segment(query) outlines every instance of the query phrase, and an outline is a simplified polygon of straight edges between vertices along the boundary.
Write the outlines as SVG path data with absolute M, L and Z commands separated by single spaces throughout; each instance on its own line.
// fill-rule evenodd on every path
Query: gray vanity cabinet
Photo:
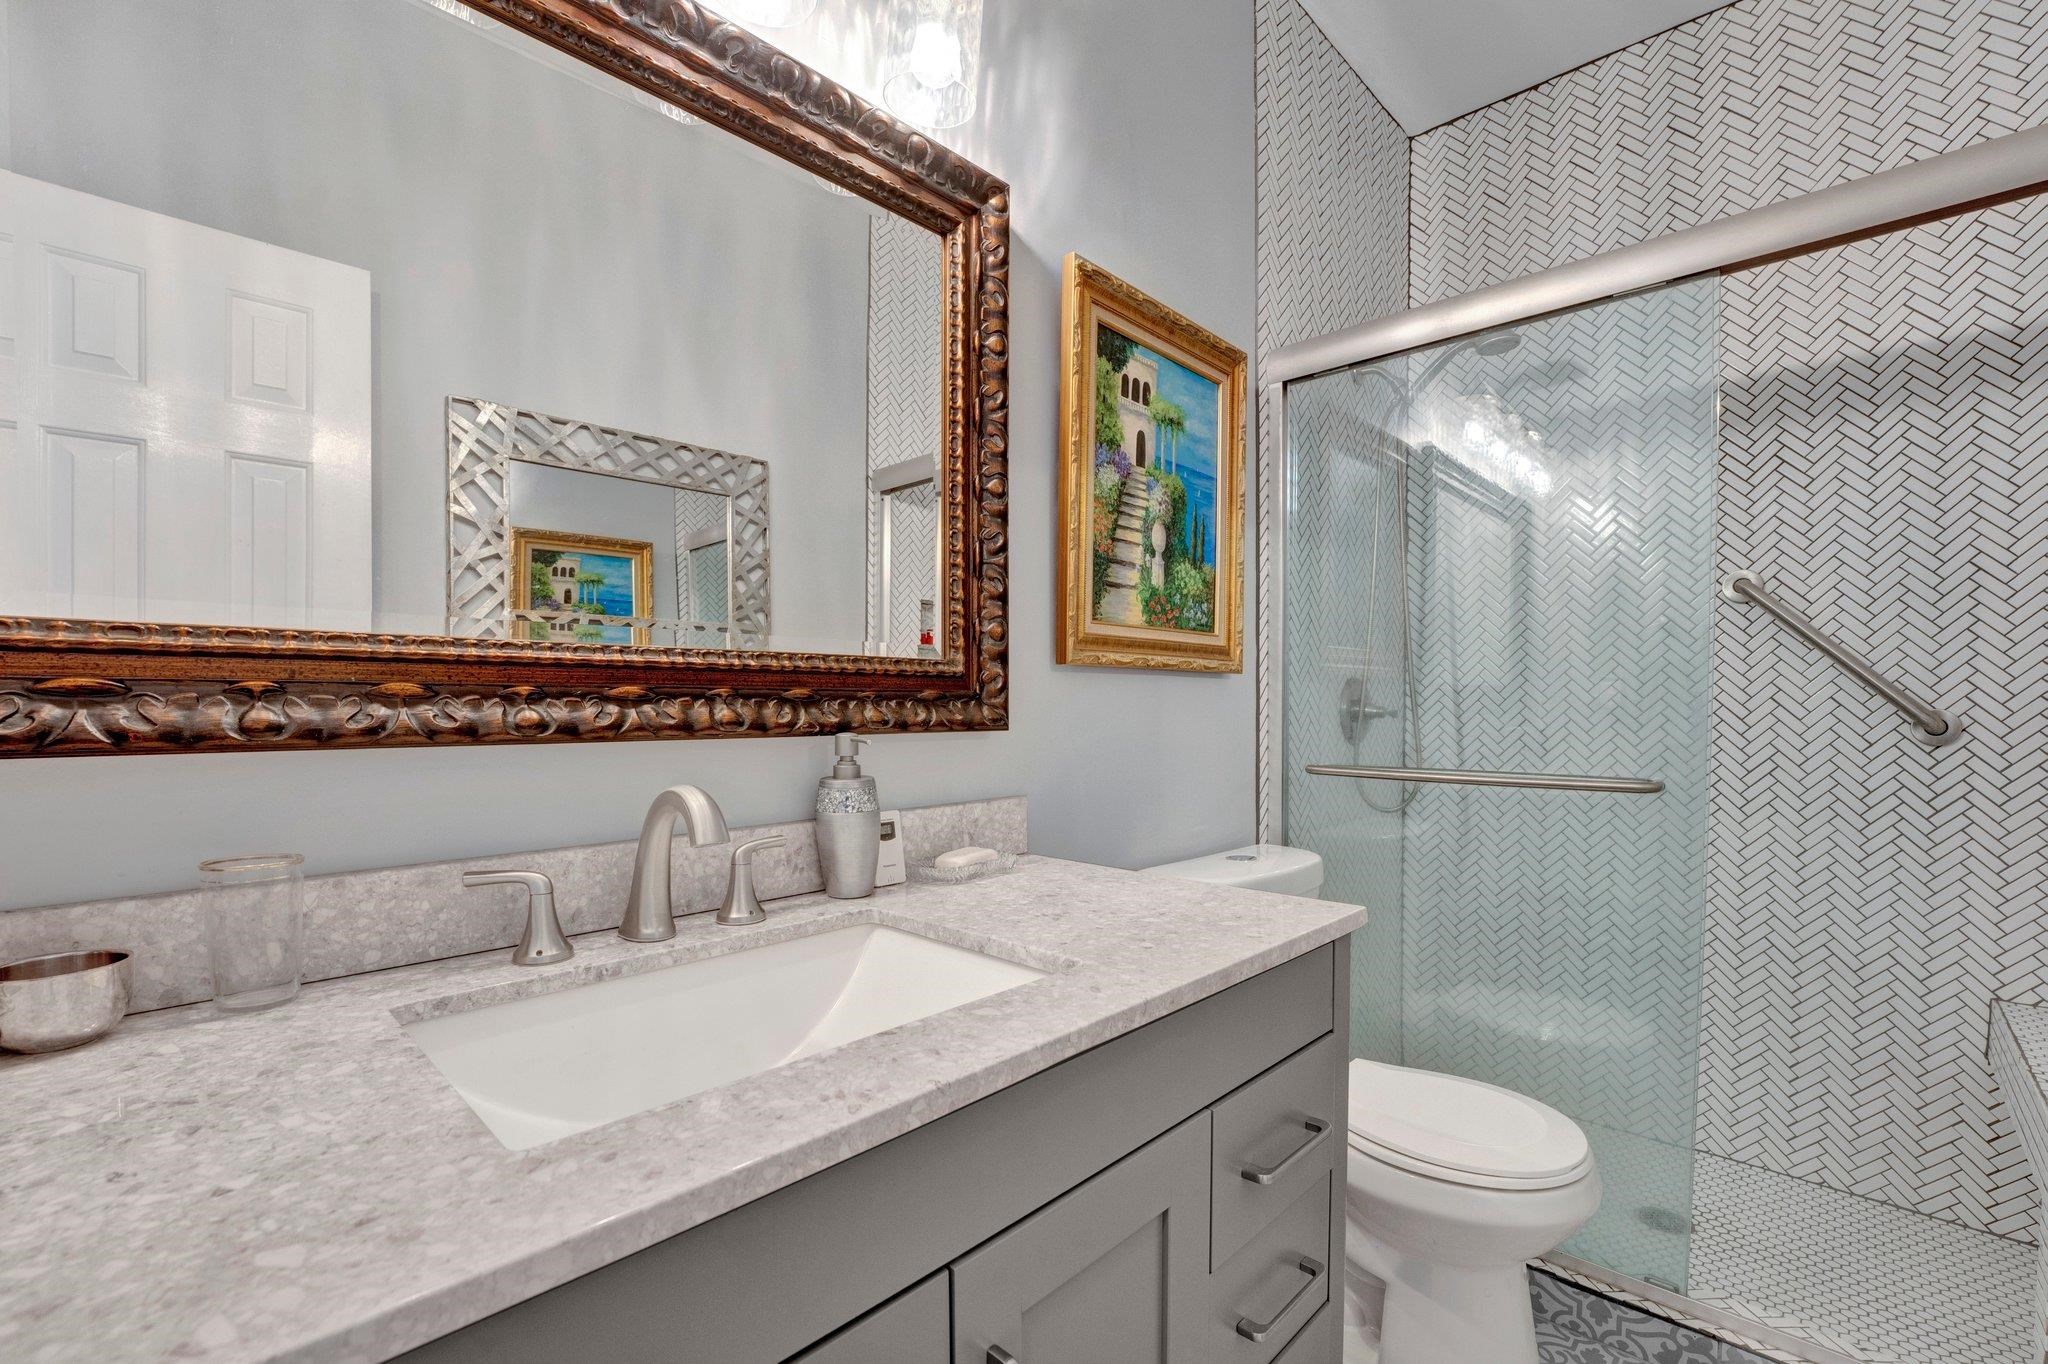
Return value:
M 1196 1305 L 1205 1288 L 1208 1237 L 1209 1117 L 1191 1119 L 983 1245 L 954 1265 L 954 1364 L 1005 1364 L 1009 1361 L 1060 1361 L 1064 1364 L 1180 1364 L 1197 1356 L 1194 1339 L 1202 1325 Z
M 948 1364 L 952 1354 L 949 1324 L 949 1276 L 942 1271 L 816 1346 L 794 1357 L 789 1364 Z
M 1347 942 L 1305 953 L 735 1210 L 415 1349 L 406 1364 L 552 1364 L 585 1357 L 617 1364 L 1179 1364 L 1338 1364 L 1332 1265 L 1341 1265 L 1341 1135 L 1349 971 Z

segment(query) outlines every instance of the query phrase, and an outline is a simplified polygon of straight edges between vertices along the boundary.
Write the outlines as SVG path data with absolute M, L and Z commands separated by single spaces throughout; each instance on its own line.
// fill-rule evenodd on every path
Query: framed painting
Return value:
M 1063 323 L 1067 357 L 1061 385 L 1061 492 L 1057 661 L 1066 664 L 1241 673 L 1246 355 L 1182 315 L 1072 253 L 1064 266 Z
M 539 641 L 586 643 L 646 643 L 649 637 L 648 622 L 653 615 L 653 544 L 648 541 L 513 527 L 512 532 L 512 602 L 516 637 Z

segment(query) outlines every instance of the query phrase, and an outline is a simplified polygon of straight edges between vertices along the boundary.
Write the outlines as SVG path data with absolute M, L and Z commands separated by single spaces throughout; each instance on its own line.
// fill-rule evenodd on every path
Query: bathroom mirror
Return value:
M 712 12 L 674 0 L 117 0 L 86 6 L 0 0 L 0 674 L 0 752 L 16 753 L 999 726 L 1002 714 L 1005 189 L 999 182 Z

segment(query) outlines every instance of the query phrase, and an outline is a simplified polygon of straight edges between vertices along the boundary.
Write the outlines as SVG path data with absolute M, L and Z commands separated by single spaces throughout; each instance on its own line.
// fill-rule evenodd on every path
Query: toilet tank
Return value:
M 1313 851 L 1274 844 L 1256 844 L 1191 859 L 1144 868 L 1145 873 L 1318 899 L 1324 879 L 1322 858 Z

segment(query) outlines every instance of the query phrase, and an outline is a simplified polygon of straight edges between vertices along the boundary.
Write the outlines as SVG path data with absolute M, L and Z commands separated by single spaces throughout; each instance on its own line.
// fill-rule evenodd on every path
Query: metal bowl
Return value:
M 0 1048 L 29 1053 L 56 1051 L 89 1042 L 111 1031 L 127 1012 L 130 998 L 130 960 L 127 952 L 96 950 L 45 955 L 0 965 Z

